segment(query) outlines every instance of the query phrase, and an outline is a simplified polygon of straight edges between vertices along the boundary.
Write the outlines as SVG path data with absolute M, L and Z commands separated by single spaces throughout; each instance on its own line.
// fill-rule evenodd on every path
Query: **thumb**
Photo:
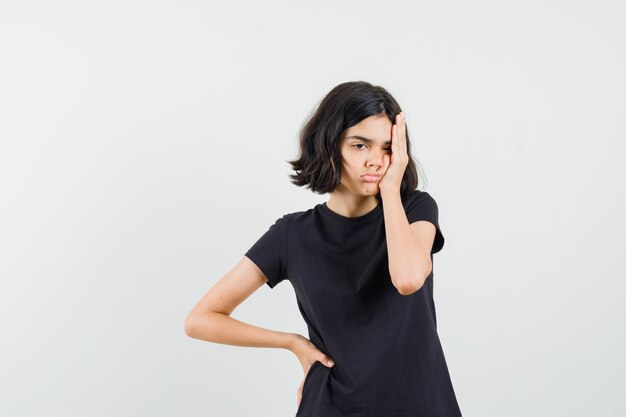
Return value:
M 327 356 L 323 356 L 322 359 L 319 360 L 328 367 L 333 367 L 335 363 L 334 362 L 331 358 Z

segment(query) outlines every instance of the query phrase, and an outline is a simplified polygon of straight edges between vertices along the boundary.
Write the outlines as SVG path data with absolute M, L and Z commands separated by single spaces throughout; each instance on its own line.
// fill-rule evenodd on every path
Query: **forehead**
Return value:
M 342 139 L 349 140 L 362 140 L 368 142 L 372 141 L 379 143 L 390 143 L 392 123 L 386 115 L 381 116 L 375 115 L 362 120 L 361 122 L 345 130 L 342 134 Z

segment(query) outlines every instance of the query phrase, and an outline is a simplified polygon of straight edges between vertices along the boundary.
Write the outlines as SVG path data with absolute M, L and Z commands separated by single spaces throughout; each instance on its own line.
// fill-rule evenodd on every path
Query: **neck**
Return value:
M 379 202 L 375 195 L 368 196 L 364 195 L 359 195 L 348 192 L 343 192 L 337 189 L 331 193 L 329 200 L 326 203 L 327 207 L 338 214 L 348 217 L 357 217 L 366 214 L 375 208 L 379 203 Z

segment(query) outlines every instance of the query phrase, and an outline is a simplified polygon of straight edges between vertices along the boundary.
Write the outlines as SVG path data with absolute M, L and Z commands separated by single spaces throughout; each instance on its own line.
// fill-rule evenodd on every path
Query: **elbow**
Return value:
M 413 277 L 401 280 L 400 280 L 396 286 L 397 289 L 400 294 L 405 296 L 410 295 L 420 290 L 424 284 L 426 280 L 430 275 L 432 271 L 432 265 L 430 262 L 427 267 L 417 278 Z
M 214 314 L 219 314 L 212 311 L 204 313 L 199 311 L 194 310 L 188 314 L 184 322 L 184 331 L 187 336 L 196 339 L 209 341 L 211 337 L 211 334 L 215 329 L 213 317 Z
M 423 285 L 423 281 L 415 280 L 406 280 L 396 286 L 397 289 L 400 294 L 406 296 L 410 295 L 419 290 Z
M 194 338 L 194 325 L 195 321 L 194 317 L 190 314 L 186 318 L 184 322 L 184 329 L 185 335 L 189 337 Z

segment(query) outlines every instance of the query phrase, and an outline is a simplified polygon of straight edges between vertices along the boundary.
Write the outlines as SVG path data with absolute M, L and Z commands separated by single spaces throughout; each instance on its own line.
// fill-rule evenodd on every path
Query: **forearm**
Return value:
M 389 270 L 392 282 L 401 294 L 407 295 L 419 289 L 423 285 L 424 279 L 431 267 L 431 259 L 420 255 L 427 252 L 420 247 L 420 243 L 411 228 L 402 204 L 399 192 L 390 192 L 382 195 L 384 203 L 384 214 Z
M 186 331 L 187 335 L 193 338 L 210 342 L 224 344 L 240 346 L 257 347 L 280 348 L 291 350 L 292 344 L 296 336 L 295 334 L 291 333 L 276 331 L 260 327 L 245 323 L 225 314 L 214 312 L 210 312 L 202 315 L 187 319 Z

